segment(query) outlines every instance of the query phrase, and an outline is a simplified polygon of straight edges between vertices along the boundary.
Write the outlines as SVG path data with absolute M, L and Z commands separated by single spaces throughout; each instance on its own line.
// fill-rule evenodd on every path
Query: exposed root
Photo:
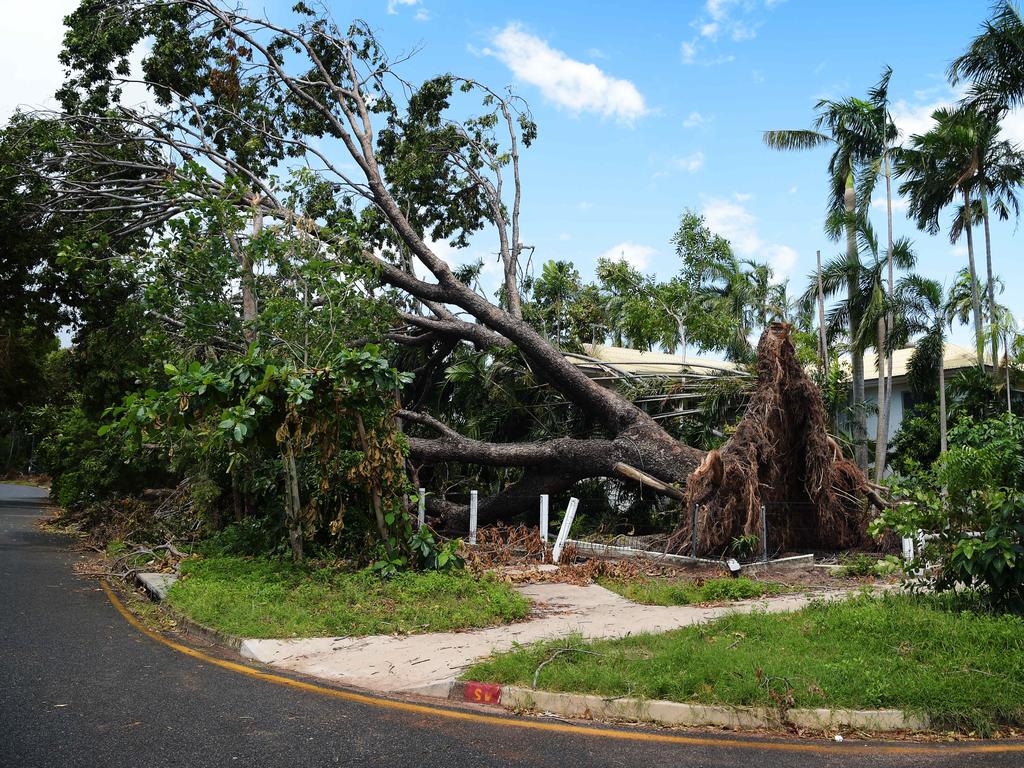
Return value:
M 845 458 L 827 432 L 826 414 L 818 389 L 807 376 L 796 357 L 786 324 L 775 324 L 763 332 L 758 348 L 758 382 L 745 414 L 730 440 L 718 451 L 711 451 L 687 482 L 687 510 L 699 504 L 697 545 L 701 555 L 722 552 L 736 537 L 761 534 L 761 506 L 765 504 L 770 548 L 777 551 L 798 548 L 846 549 L 865 542 L 870 505 L 885 505 L 857 466 Z M 670 541 L 670 550 L 679 551 L 690 548 L 692 514 L 685 514 Z

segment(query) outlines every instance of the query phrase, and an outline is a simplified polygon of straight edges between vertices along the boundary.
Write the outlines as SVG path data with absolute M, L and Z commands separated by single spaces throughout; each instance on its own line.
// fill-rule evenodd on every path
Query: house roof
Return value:
M 646 376 L 673 376 L 682 373 L 711 375 L 722 372 L 733 373 L 737 371 L 737 365 L 727 361 L 698 358 L 687 355 L 685 366 L 682 362 L 681 354 L 669 354 L 658 352 L 650 352 L 627 348 L 589 344 L 584 344 L 584 355 L 566 354 L 574 363 L 595 373 L 602 370 L 612 373 Z
M 952 371 L 974 367 L 978 363 L 975 351 L 969 348 L 946 342 L 944 350 L 944 370 Z M 893 356 L 893 367 L 892 376 L 895 378 L 907 375 L 910 359 L 915 349 L 914 347 L 905 347 L 894 351 Z M 876 357 L 870 353 L 864 356 L 865 380 L 866 385 L 871 381 L 877 382 L 878 373 Z M 992 361 L 986 356 L 985 365 L 990 366 Z

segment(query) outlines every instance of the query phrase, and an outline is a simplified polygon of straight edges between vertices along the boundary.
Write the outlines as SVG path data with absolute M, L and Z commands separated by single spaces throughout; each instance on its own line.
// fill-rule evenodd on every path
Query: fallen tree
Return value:
M 260 234 L 282 226 L 309 239 L 333 260 L 369 263 L 380 286 L 362 286 L 384 300 L 397 301 L 396 322 L 381 338 L 417 351 L 421 382 L 443 365 L 457 345 L 469 344 L 481 350 L 514 350 L 523 365 L 581 414 L 589 427 L 584 435 L 501 444 L 470 438 L 427 412 L 414 382 L 395 415 L 408 435 L 412 468 L 452 462 L 518 468 L 520 479 L 479 505 L 482 525 L 519 514 L 540 494 L 562 492 L 588 478 L 618 478 L 653 493 L 701 506 L 700 550 L 718 551 L 740 533 L 758 533 L 760 504 L 775 501 L 802 502 L 800 514 L 774 521 L 784 533 L 778 546 L 803 543 L 840 547 L 856 544 L 864 529 L 868 501 L 880 505 L 863 476 L 827 436 L 820 396 L 797 364 L 785 325 L 766 329 L 759 346 L 759 380 L 746 415 L 722 449 L 708 453 L 680 443 L 635 403 L 590 379 L 522 317 L 520 148 L 532 142 L 537 131 L 522 101 L 453 75 L 439 76 L 414 89 L 401 78 L 365 23 L 342 28 L 298 4 L 294 23 L 282 26 L 207 0 L 86 0 L 71 18 L 64 59 L 74 74 L 62 94 L 69 111 L 57 117 L 77 126 L 66 152 L 43 169 L 58 193 L 50 205 L 68 211 L 118 211 L 125 233 L 157 230 L 198 200 L 214 199 L 250 212 Z M 442 238 L 460 246 L 484 228 L 494 233 L 503 273 L 503 301 L 496 305 L 460 280 L 431 244 Z M 157 108 L 133 110 L 118 103 L 117 90 L 127 82 L 121 62 L 147 36 L 155 41 L 142 65 Z M 484 114 L 460 120 L 450 117 L 452 100 L 464 94 L 481 96 Z M 454 530 L 465 526 L 465 507 L 433 497 L 431 507 Z M 672 540 L 681 548 L 688 537 L 689 514 Z M 274 177 L 289 165 L 298 170 L 286 183 Z M 124 152 L 135 143 L 148 152 Z M 257 298 L 243 296 L 243 310 Z

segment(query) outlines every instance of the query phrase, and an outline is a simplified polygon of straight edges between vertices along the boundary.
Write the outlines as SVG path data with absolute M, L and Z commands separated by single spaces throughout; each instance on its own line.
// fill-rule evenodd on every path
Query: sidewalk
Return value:
M 251 639 L 241 641 L 241 655 L 276 667 L 345 684 L 381 692 L 404 692 L 446 696 L 451 683 L 477 659 L 523 644 L 577 634 L 589 639 L 624 637 L 631 634 L 662 632 L 715 619 L 731 612 L 746 612 L 756 609 L 772 612 L 797 611 L 814 599 L 839 599 L 857 590 L 829 590 L 779 596 L 712 607 L 680 606 L 669 607 L 638 605 L 596 584 L 581 586 L 559 583 L 537 583 L 515 587 L 534 602 L 534 612 L 527 621 L 480 630 L 403 636 L 340 637 L 281 640 Z

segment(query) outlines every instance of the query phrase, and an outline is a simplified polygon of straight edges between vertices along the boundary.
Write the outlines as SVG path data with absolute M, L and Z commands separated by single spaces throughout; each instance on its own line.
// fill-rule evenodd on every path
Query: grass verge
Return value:
M 403 573 L 386 581 L 366 571 L 353 572 L 330 567 L 300 566 L 269 559 L 218 556 L 181 562 L 182 578 L 171 587 L 167 602 L 193 620 L 234 636 L 260 638 L 436 632 L 494 625 L 525 618 L 529 611 L 529 601 L 506 585 L 488 577 L 478 578 L 466 571 Z
M 906 595 L 862 596 L 839 602 L 818 602 L 799 612 L 784 614 L 735 614 L 709 624 L 664 633 L 585 643 L 578 638 L 521 647 L 478 663 L 464 674 L 467 679 L 530 687 L 540 664 L 551 658 L 539 674 L 538 689 L 724 705 L 873 709 L 896 708 L 929 715 L 936 726 L 987 736 L 997 727 L 1024 725 L 1024 619 L 954 611 L 947 599 Z M 588 653 L 556 652 L 564 648 L 584 649 Z
M 702 580 L 646 578 L 634 579 L 600 578 L 597 583 L 634 602 L 649 605 L 672 606 L 735 601 L 758 598 L 783 592 L 785 588 L 777 583 L 754 581 L 745 577 Z

